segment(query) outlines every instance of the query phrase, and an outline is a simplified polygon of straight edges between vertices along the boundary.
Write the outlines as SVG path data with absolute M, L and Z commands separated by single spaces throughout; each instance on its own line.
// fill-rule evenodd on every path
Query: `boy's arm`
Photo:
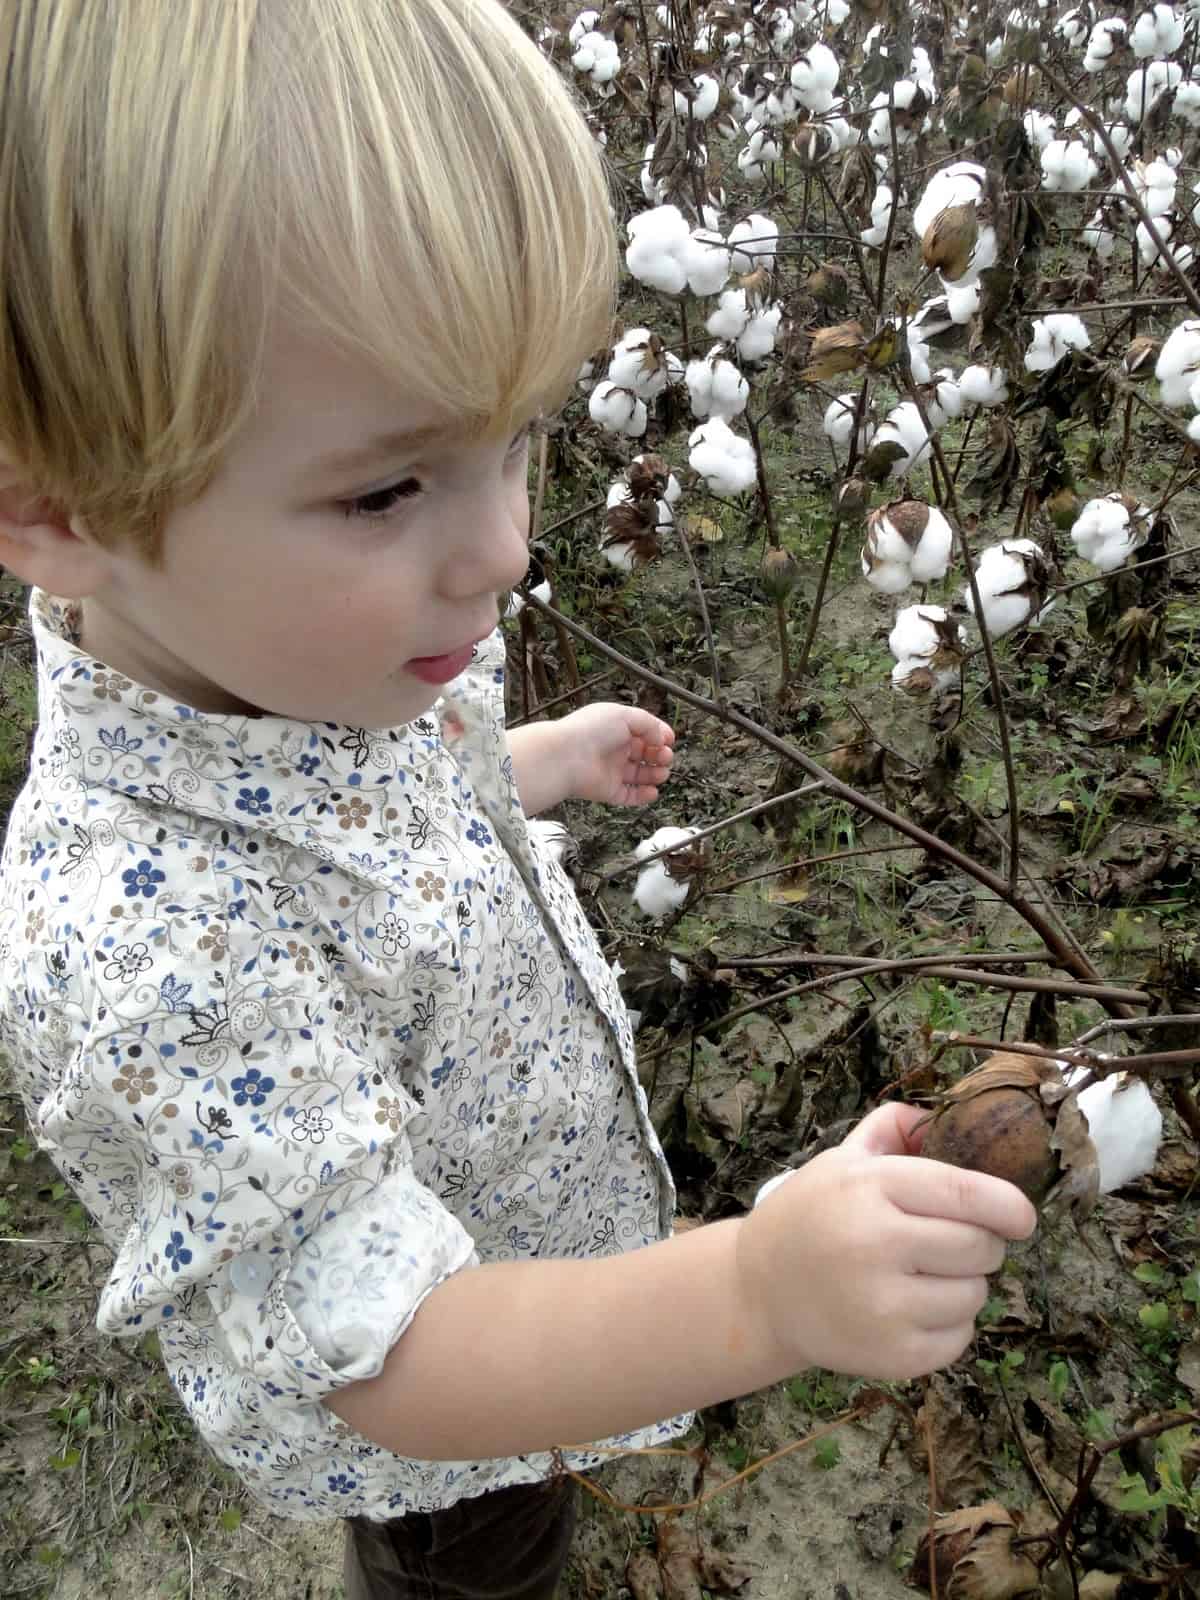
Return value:
M 987 1274 L 1002 1265 L 1005 1239 L 1027 1236 L 1037 1218 L 1025 1196 L 1003 1180 L 912 1157 L 914 1127 L 923 1113 L 892 1103 L 867 1118 L 842 1145 L 813 1159 L 746 1216 L 715 1223 L 624 1255 L 599 1259 L 493 1263 L 455 1273 L 428 1294 L 375 1377 L 331 1391 L 324 1403 L 369 1439 L 405 1457 L 464 1460 L 584 1444 L 762 1387 L 814 1363 L 860 1376 L 899 1380 L 955 1361 L 974 1335 L 974 1318 L 987 1296 Z
M 528 817 L 550 809 L 568 797 L 612 804 L 643 805 L 657 798 L 659 785 L 667 781 L 673 756 L 674 733 L 670 726 L 641 708 L 601 701 L 556 720 L 527 724 L 507 734 L 521 806 Z

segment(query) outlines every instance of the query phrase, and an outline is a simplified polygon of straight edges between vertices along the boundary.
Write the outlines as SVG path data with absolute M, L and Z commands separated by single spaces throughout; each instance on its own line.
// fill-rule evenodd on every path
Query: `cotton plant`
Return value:
M 1152 217 L 1162 216 L 1169 212 L 1174 203 L 1178 181 L 1176 165 L 1163 156 L 1146 162 L 1136 162 L 1127 175 L 1134 190 L 1148 214 Z
M 608 381 L 633 392 L 638 399 L 648 403 L 662 394 L 669 385 L 683 380 L 685 368 L 680 358 L 666 348 L 661 338 L 643 326 L 625 332 L 614 348 L 606 376 Z
M 890 150 L 893 142 L 893 121 L 896 145 L 902 147 L 910 143 L 921 133 L 929 130 L 930 120 L 925 111 L 935 96 L 923 85 L 911 78 L 898 80 L 893 86 L 890 97 L 882 91 L 873 98 L 869 108 L 873 113 L 867 128 L 867 138 L 870 145 L 878 150 Z
M 1054 25 L 1054 32 L 1069 48 L 1077 49 L 1085 45 L 1088 37 L 1091 20 L 1088 6 L 1078 6 L 1067 11 Z
M 1047 602 L 1050 579 L 1050 568 L 1043 551 L 1035 541 L 1027 539 L 1011 539 L 988 547 L 981 552 L 975 570 L 975 582 L 979 592 L 984 622 L 992 638 L 1001 637 L 1032 620 L 1039 620 L 1050 608 Z M 974 596 L 970 584 L 963 589 L 963 600 L 969 612 L 975 616 Z
M 763 360 L 773 352 L 783 313 L 782 306 L 777 303 L 758 306 L 744 288 L 723 291 L 716 310 L 708 317 L 705 326 L 710 335 L 733 344 L 742 360 L 752 362 Z
M 1033 338 L 1024 356 L 1024 364 L 1027 371 L 1033 372 L 1048 371 L 1064 359 L 1071 350 L 1086 349 L 1090 346 L 1090 336 L 1080 317 L 1070 313 L 1054 313 L 1033 320 Z
M 737 163 L 739 170 L 748 181 L 764 181 L 769 175 L 769 168 L 781 159 L 783 151 L 782 142 L 771 128 L 757 125 L 752 118 L 746 127 L 748 142 L 738 154 Z
M 871 219 L 870 226 L 860 231 L 860 237 L 864 243 L 876 248 L 882 247 L 887 237 L 889 224 L 894 204 L 894 193 L 891 185 L 884 183 L 878 183 L 872 200 L 870 213 Z
M 770 269 L 774 267 L 779 235 L 778 225 L 764 214 L 755 213 L 733 226 L 728 233 L 727 243 L 731 250 L 731 271 L 741 275 L 750 275 L 760 264 Z
M 920 500 L 908 499 L 893 502 L 870 513 L 867 519 L 866 539 L 861 554 L 861 569 L 868 583 L 880 593 L 894 594 L 902 592 L 914 583 L 927 583 L 944 578 L 952 559 L 954 538 L 950 523 L 939 509 Z
M 610 485 L 606 498 L 605 532 L 601 539 L 601 553 L 610 564 L 625 572 L 631 572 L 659 555 L 659 534 L 674 524 L 672 504 L 667 495 L 663 474 L 630 464 L 628 475 Z M 636 462 L 656 461 L 664 468 L 661 458 L 642 456 Z
M 890 468 L 890 477 L 902 478 L 927 459 L 931 448 L 931 436 L 915 402 L 906 399 L 889 411 L 877 430 L 871 447 L 873 452 L 879 452 L 881 446 L 893 446 L 893 458 Z
M 859 397 L 856 393 L 846 393 L 829 402 L 823 417 L 823 430 L 834 446 L 844 448 L 848 446 L 853 432 Z M 870 448 L 875 432 L 873 420 L 865 412 L 860 426 L 858 438 L 858 452 L 863 455 Z
M 1054 118 L 1041 110 L 1031 109 L 1024 114 L 1022 125 L 1031 146 L 1039 155 L 1057 137 L 1057 125 Z
M 721 418 L 727 421 L 745 410 L 750 394 L 748 381 L 724 354 L 725 344 L 719 343 L 710 349 L 707 356 L 689 362 L 684 373 L 693 414 L 699 422 L 712 418 Z
M 731 498 L 753 487 L 757 480 L 757 467 L 754 451 L 749 441 L 735 434 L 723 417 L 714 417 L 694 430 L 689 437 L 689 466 L 706 484 L 710 492 L 720 498 Z
M 1155 108 L 1165 95 L 1177 89 L 1183 81 L 1183 68 L 1178 63 L 1155 60 L 1130 73 L 1127 81 L 1125 97 L 1122 108 L 1126 119 L 1135 126 Z
M 943 606 L 917 604 L 904 608 L 898 613 L 888 640 L 889 648 L 896 660 L 892 673 L 893 686 L 913 696 L 946 690 L 958 682 L 967 642 L 966 631 L 951 619 Z
M 965 402 L 989 409 L 998 407 L 1006 403 L 1009 397 L 1008 377 L 1004 368 L 997 365 L 972 364 L 963 370 L 958 379 L 958 386 Z
M 609 86 L 620 70 L 621 64 L 619 49 L 614 39 L 598 31 L 582 33 L 575 45 L 572 62 L 575 71 L 598 87 Z
M 1093 215 L 1080 233 L 1080 243 L 1084 248 L 1094 252 L 1098 260 L 1103 263 L 1111 259 L 1116 249 L 1118 235 L 1110 220 L 1110 214 L 1102 204 Z
M 654 854 L 657 858 L 647 862 L 638 872 L 633 891 L 633 899 L 644 915 L 655 919 L 664 917 L 681 908 L 687 900 L 697 868 L 697 847 L 693 846 L 678 857 L 656 853 L 669 848 L 690 846 L 699 828 L 664 826 L 635 847 L 634 856 L 639 860 Z
M 633 438 L 644 436 L 648 421 L 647 405 L 631 390 L 607 379 L 596 384 L 589 395 L 589 416 L 607 432 Z
M 1083 69 L 1092 75 L 1103 71 L 1125 43 L 1128 27 L 1124 19 L 1113 17 L 1096 22 L 1088 37 L 1083 59 Z
M 938 271 L 949 300 L 952 283 L 965 286 L 975 280 L 979 273 L 995 264 L 998 250 L 996 228 L 979 220 L 979 207 L 984 195 L 987 173 L 977 162 L 961 161 L 952 163 L 934 173 L 913 210 L 913 230 L 921 242 L 923 262 Z
M 684 89 L 676 88 L 674 92 L 674 105 L 677 116 L 697 122 L 707 121 L 717 109 L 720 92 L 720 85 L 717 79 L 710 74 L 701 73 L 697 75 Z
M 1039 162 L 1042 173 L 1042 187 L 1049 191 L 1073 193 L 1087 189 L 1099 173 L 1099 166 L 1087 144 L 1077 139 L 1055 138 L 1041 150 Z
M 840 68 L 836 56 L 826 44 L 816 42 L 791 66 L 790 77 L 791 85 L 802 105 L 817 116 L 833 110 Z
M 1088 1135 L 1096 1152 L 1100 1194 L 1109 1194 L 1151 1171 L 1156 1163 L 1164 1129 L 1163 1118 L 1146 1083 L 1126 1072 L 1111 1072 L 1077 1092 L 1075 1103 L 1087 1122 Z M 1078 1083 L 1086 1072 L 1082 1067 L 1068 1068 L 1066 1062 L 1059 1062 L 1068 1087 Z
M 1170 4 L 1159 3 L 1137 17 L 1129 37 L 1130 46 L 1135 57 L 1139 59 L 1167 57 L 1175 52 L 1183 42 L 1185 29 L 1183 21 Z
M 1178 325 L 1166 340 L 1156 362 L 1155 373 L 1163 403 L 1171 408 L 1181 408 L 1196 403 L 1192 398 L 1200 373 L 1200 320 L 1188 319 Z
M 1150 508 L 1130 496 L 1116 492 L 1087 501 L 1070 530 L 1070 538 L 1079 555 L 1105 573 L 1117 570 L 1149 537 L 1152 515 Z

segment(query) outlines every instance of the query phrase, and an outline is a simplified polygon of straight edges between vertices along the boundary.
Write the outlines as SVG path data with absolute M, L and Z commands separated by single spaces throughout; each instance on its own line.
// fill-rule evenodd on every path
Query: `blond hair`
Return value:
M 130 542 L 153 564 L 167 513 L 202 493 L 254 406 L 269 323 L 277 312 L 334 341 L 475 431 L 495 431 L 564 396 L 584 356 L 605 342 L 611 322 L 616 256 L 603 164 L 567 88 L 496 0 L 6 0 L 0 6 L 0 273 L 6 301 L 0 325 L 0 451 L 21 465 L 35 490 L 84 518 L 102 543 Z

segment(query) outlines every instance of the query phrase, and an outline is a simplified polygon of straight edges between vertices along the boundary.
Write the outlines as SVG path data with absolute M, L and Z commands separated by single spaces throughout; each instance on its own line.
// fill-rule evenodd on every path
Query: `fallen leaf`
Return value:
M 625 1583 L 631 1594 L 633 1600 L 661 1600 L 662 1588 L 657 1560 L 652 1552 L 645 1546 L 636 1546 L 627 1560 L 625 1571 Z
M 663 1600 L 703 1600 L 704 1589 L 720 1594 L 734 1594 L 751 1579 L 751 1569 L 706 1545 L 700 1526 L 693 1521 L 685 1525 L 677 1516 L 660 1520 L 658 1531 L 658 1565 L 662 1583 Z
M 1180 1348 L 1177 1359 L 1176 1378 L 1195 1395 L 1200 1395 L 1200 1339 L 1194 1339 Z
M 932 1593 L 931 1568 L 936 1575 L 938 1595 L 950 1600 L 1012 1600 L 1015 1596 L 1038 1591 L 1038 1572 L 1032 1560 L 1010 1548 L 1019 1520 L 995 1500 L 939 1515 L 934 1522 L 931 1554 L 929 1529 L 921 1536 L 909 1575 L 910 1581 Z
M 979 1421 L 968 1413 L 957 1400 L 944 1374 L 937 1374 L 931 1378 L 925 1401 L 918 1410 L 914 1446 L 919 1465 L 928 1473 L 929 1435 L 931 1429 L 936 1483 L 936 1504 L 943 1508 L 957 1508 L 975 1501 L 984 1491 L 986 1479 L 983 1440 Z

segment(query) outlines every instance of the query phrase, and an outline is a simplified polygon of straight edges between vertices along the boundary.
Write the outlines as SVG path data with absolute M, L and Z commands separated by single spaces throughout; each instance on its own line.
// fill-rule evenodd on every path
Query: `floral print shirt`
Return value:
M 400 1516 L 552 1473 L 550 1454 L 472 1461 L 407 1460 L 370 1443 L 321 1403 L 337 1387 L 374 1375 L 426 1296 L 452 1273 L 494 1260 L 612 1255 L 669 1237 L 676 1195 L 635 1072 L 631 1028 L 615 981 L 561 869 L 525 826 L 503 727 L 503 644 L 496 632 L 429 715 L 383 732 L 273 717 L 202 714 L 109 669 L 79 649 L 76 608 L 34 589 L 30 604 L 38 657 L 39 719 L 28 780 L 11 814 L 0 872 L 0 1041 L 13 1060 L 31 1127 L 116 1252 L 97 1312 L 100 1331 L 117 1337 L 155 1330 L 170 1376 L 205 1441 L 274 1512 L 300 1519 Z M 601 1442 L 611 1447 L 662 1444 L 689 1426 L 687 1415 Z M 562 1454 L 579 1471 L 611 1457 L 582 1447 Z

